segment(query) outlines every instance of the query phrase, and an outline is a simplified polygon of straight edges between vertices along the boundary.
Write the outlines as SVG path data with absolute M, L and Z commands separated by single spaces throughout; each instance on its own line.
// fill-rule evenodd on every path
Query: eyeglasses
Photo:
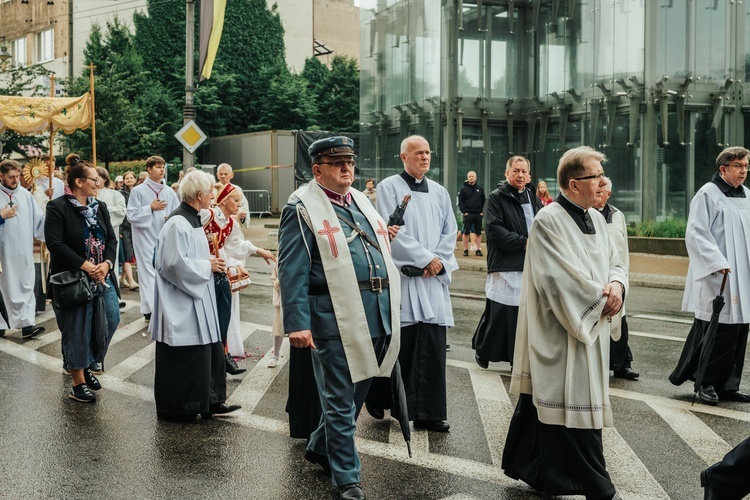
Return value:
M 578 180 L 598 179 L 602 178 L 605 176 L 605 172 L 603 170 L 602 172 L 598 174 L 581 177 L 577 178 L 573 178 L 573 180 L 580 181 Z
M 353 159 L 348 159 L 350 160 L 339 160 L 332 162 L 318 162 L 318 164 L 332 165 L 337 168 L 341 168 L 345 166 L 348 167 L 354 167 L 356 163 Z
M 728 164 L 724 166 L 731 167 L 733 167 L 742 170 L 749 170 L 750 166 L 750 165 L 746 164 Z
M 95 184 L 98 185 L 100 184 L 100 179 L 98 178 L 91 177 L 87 177 L 85 178 L 94 181 Z

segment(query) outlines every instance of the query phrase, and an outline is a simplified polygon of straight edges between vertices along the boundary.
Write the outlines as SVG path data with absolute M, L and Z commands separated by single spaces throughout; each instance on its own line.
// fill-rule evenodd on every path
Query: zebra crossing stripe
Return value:
M 255 408 L 275 379 L 288 358 L 290 349 L 288 341 L 282 343 L 280 355 L 279 364 L 276 369 L 268 369 L 266 362 L 258 362 L 239 384 L 229 397 L 230 402 L 242 405 L 243 409 L 250 413 L 254 412 Z M 264 326 L 251 323 L 246 323 L 242 329 L 244 339 L 258 331 L 269 329 Z M 270 349 L 266 354 L 266 360 L 270 355 Z
M 484 370 L 480 371 L 471 369 L 469 373 L 480 416 L 494 466 L 499 466 L 501 462 L 503 449 L 513 411 L 512 404 L 500 377 L 495 373 Z
M 649 405 L 702 460 L 707 464 L 711 464 L 721 461 L 726 453 L 732 448 L 704 422 L 687 409 L 670 407 L 658 404 L 648 403 Z
M 106 373 L 111 377 L 118 379 L 125 380 L 131 376 L 139 370 L 143 368 L 153 361 L 155 357 L 155 342 L 150 342 L 148 345 L 116 365 L 112 367 L 106 367 Z
M 670 498 L 640 459 L 615 428 L 611 427 L 605 427 L 602 432 L 603 446 L 607 469 L 620 497 L 630 500 L 654 500 Z

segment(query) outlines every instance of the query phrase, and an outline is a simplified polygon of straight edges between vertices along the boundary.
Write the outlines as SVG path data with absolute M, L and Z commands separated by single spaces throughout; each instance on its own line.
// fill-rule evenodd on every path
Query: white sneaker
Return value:
M 278 362 L 278 357 L 274 355 L 273 355 L 269 357 L 269 359 L 267 365 L 268 368 L 274 368 L 277 366 Z
M 477 249 L 475 245 L 471 245 L 470 247 L 470 251 L 472 252 L 476 252 Z

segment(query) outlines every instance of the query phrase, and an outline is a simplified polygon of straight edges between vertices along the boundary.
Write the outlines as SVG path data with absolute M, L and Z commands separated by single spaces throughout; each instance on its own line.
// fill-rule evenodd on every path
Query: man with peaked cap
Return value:
M 331 474 L 341 499 L 365 499 L 360 483 L 360 462 L 354 442 L 355 423 L 373 377 L 389 377 L 398 355 L 400 289 L 399 274 L 390 257 L 390 240 L 397 234 L 398 226 L 388 227 L 363 194 L 350 188 L 354 178 L 354 143 L 349 137 L 333 137 L 315 141 L 308 149 L 312 162 L 313 181 L 295 192 L 283 210 L 279 230 L 279 258 L 278 265 L 284 328 L 292 347 L 312 349 L 313 368 L 322 409 L 320 425 L 310 436 L 305 457 Z

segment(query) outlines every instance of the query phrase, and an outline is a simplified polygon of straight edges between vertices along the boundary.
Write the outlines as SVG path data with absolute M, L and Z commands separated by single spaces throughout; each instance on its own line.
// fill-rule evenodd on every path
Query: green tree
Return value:
M 197 112 L 196 121 L 209 136 L 244 133 L 259 122 L 271 76 L 263 71 L 274 66 L 276 61 L 284 57 L 283 30 L 278 14 L 268 9 L 265 0 L 228 0 L 223 31 L 211 79 L 199 84 L 195 97 Z M 185 3 L 147 0 L 148 13 L 134 15 L 135 45 L 144 60 L 145 69 L 165 86 L 171 98 L 181 106 L 184 101 L 185 71 Z M 198 37 L 196 36 L 195 59 L 196 79 L 198 71 Z M 196 34 L 198 30 L 199 5 L 196 4 Z
M 318 107 L 320 111 L 320 119 L 318 125 L 325 130 L 341 132 L 359 132 L 359 71 L 357 61 L 349 57 L 337 55 L 331 60 L 331 68 L 327 78 L 325 88 L 320 95 Z
M 267 82 L 267 89 L 265 93 L 265 98 L 259 105 L 260 109 L 259 120 L 251 126 L 256 130 L 275 129 L 305 129 L 312 125 L 312 121 L 317 111 L 313 97 L 307 87 L 307 80 L 300 75 L 292 74 L 281 59 L 272 67 L 265 69 L 260 76 L 261 80 Z
M 28 66 L 12 66 L 2 76 L 3 86 L 2 94 L 8 96 L 45 96 L 49 94 L 40 83 L 41 77 L 49 77 L 53 73 L 40 65 L 32 65 Z M 6 130 L 0 137 L 0 142 L 3 146 L 1 158 L 8 158 L 13 152 L 28 157 L 28 152 L 22 147 L 29 146 L 36 148 L 45 149 L 48 142 L 48 135 L 25 136 L 11 130 Z
M 96 66 L 95 73 L 97 159 L 107 164 L 113 161 L 141 158 L 154 154 L 160 154 L 167 157 L 175 154 L 179 149 L 172 137 L 179 122 L 176 106 L 159 82 L 149 79 L 142 60 L 133 43 L 133 37 L 128 28 L 115 17 L 113 21 L 107 22 L 105 32 L 98 25 L 94 25 L 84 51 L 84 60 Z M 91 129 L 76 132 L 65 139 L 70 149 L 90 158 L 92 153 Z M 80 95 L 89 89 L 88 68 L 80 76 L 69 83 L 68 92 L 72 95 Z

